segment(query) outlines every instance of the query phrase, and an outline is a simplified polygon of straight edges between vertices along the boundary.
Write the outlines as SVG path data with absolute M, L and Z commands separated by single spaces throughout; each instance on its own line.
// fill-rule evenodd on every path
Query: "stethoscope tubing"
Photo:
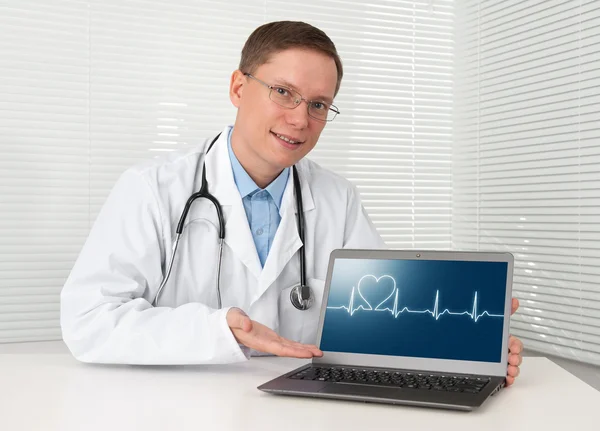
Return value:
M 189 210 L 196 199 L 205 198 L 212 202 L 216 210 L 219 223 L 219 251 L 216 276 L 217 296 L 218 309 L 222 309 L 222 302 L 220 286 L 220 275 L 222 263 L 223 247 L 225 235 L 225 225 L 222 208 L 219 202 L 208 190 L 208 184 L 206 178 L 206 167 L 203 161 L 202 174 L 202 182 L 200 190 L 189 197 L 186 203 L 179 220 L 176 231 L 176 237 L 172 249 L 166 273 L 159 287 L 152 303 L 153 306 L 157 306 L 161 294 L 170 277 L 178 246 Z M 300 285 L 294 287 L 290 293 L 290 299 L 292 303 L 297 309 L 304 310 L 308 309 L 312 302 L 310 289 L 306 283 L 305 252 L 305 228 L 302 198 L 299 179 L 296 167 L 292 165 L 292 173 L 296 198 L 297 214 L 297 226 L 300 239 L 302 244 L 299 251 L 300 255 Z M 205 154 L 205 157 L 219 137 L 220 134 L 214 138 Z

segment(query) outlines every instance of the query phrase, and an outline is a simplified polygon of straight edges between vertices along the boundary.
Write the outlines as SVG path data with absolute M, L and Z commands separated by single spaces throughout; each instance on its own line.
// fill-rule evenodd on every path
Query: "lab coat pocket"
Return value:
M 307 344 L 316 344 L 317 330 L 323 298 L 324 288 L 324 281 L 317 279 L 308 279 L 308 285 L 310 286 L 314 301 L 309 309 L 305 310 L 299 310 L 294 307 L 290 300 L 290 293 L 294 286 L 288 287 L 281 292 L 279 298 L 279 334 L 284 337 L 292 340 Z

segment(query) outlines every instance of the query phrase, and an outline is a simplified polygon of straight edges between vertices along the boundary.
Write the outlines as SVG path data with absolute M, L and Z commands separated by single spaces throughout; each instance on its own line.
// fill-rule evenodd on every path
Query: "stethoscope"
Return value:
M 209 192 L 206 177 L 205 161 L 203 161 L 202 172 L 202 180 L 200 190 L 189 197 L 181 215 L 176 231 L 176 236 L 166 274 L 163 279 L 156 294 L 152 305 L 156 307 L 160 295 L 170 276 L 180 238 L 182 234 L 185 221 L 190 208 L 195 199 L 204 198 L 212 202 L 216 210 L 219 224 L 219 254 L 216 277 L 218 309 L 222 308 L 220 285 L 220 276 L 222 259 L 223 245 L 225 234 L 225 224 L 221 206 L 218 200 Z M 304 233 L 305 227 L 300 183 L 296 167 L 292 165 L 292 171 L 294 186 L 297 214 L 297 225 L 299 236 L 302 244 L 299 251 L 300 261 L 300 284 L 293 287 L 290 292 L 290 300 L 294 307 L 300 310 L 307 310 L 312 304 L 313 300 L 310 289 L 306 282 L 305 255 L 305 237 Z M 221 134 L 219 133 L 211 142 L 205 154 L 204 159 Z

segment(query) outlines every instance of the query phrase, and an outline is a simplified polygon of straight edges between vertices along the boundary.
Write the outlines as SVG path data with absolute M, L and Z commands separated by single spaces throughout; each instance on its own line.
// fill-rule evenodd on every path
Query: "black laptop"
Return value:
M 513 256 L 507 253 L 437 251 L 360 250 L 336 250 L 331 254 L 323 298 L 316 344 L 325 354 L 310 363 L 259 386 L 263 391 L 279 394 L 468 410 L 475 409 L 504 386 L 507 366 L 513 267 Z

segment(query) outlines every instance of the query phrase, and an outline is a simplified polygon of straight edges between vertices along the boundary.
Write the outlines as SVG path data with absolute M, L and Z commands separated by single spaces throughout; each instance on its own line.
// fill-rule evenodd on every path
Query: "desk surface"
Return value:
M 258 385 L 304 363 L 300 360 L 277 358 L 254 358 L 242 364 L 222 366 L 190 366 L 146 367 L 87 365 L 73 360 L 63 343 L 58 342 L 0 345 L 0 420 L 2 430 L 78 430 L 241 430 L 373 430 L 377 429 L 510 431 L 537 430 L 596 429 L 600 416 L 600 393 L 544 357 L 525 358 L 517 384 L 488 399 L 480 409 L 469 413 L 421 408 L 279 396 L 264 393 L 256 389 Z

